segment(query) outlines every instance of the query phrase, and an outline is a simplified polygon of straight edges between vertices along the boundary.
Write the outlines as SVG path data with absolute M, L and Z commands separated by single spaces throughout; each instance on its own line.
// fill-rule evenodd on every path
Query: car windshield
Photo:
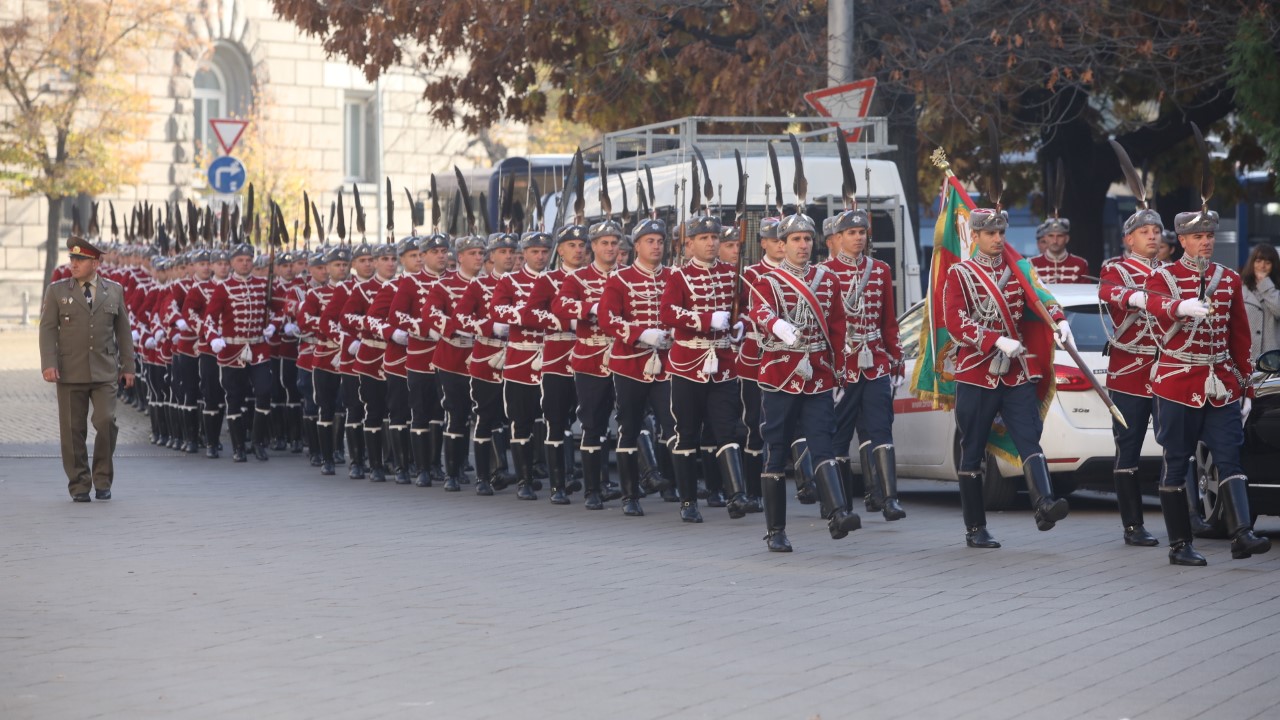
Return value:
M 1081 352 L 1102 352 L 1108 339 L 1108 333 L 1114 329 L 1109 317 L 1103 313 L 1097 304 L 1081 304 L 1064 307 L 1066 316 L 1071 327 L 1076 346 Z M 919 351 L 919 337 L 920 327 L 924 318 L 924 304 L 922 301 L 899 317 L 900 331 L 900 341 L 905 358 L 916 358 Z

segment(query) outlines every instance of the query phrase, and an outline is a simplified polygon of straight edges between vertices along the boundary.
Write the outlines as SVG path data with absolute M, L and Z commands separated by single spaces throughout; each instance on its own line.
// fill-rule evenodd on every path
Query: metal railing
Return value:
M 837 156 L 836 131 L 861 130 L 854 152 L 858 156 L 882 154 L 897 149 L 887 141 L 888 121 L 883 117 L 838 118 L 820 117 L 790 117 L 692 116 L 604 134 L 602 155 L 610 165 L 620 167 L 633 161 L 659 165 L 685 160 L 695 144 L 704 154 L 722 153 L 727 154 L 753 146 L 761 147 L 768 141 L 785 139 L 788 131 L 793 132 L 805 145 L 805 156 Z M 725 126 L 755 128 L 755 132 L 714 132 L 715 128 Z

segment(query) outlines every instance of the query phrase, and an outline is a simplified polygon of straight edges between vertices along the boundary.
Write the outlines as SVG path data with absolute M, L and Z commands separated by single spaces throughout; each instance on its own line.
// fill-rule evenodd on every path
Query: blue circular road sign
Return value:
M 210 164 L 207 174 L 209 184 L 215 192 L 230 194 L 238 192 L 240 188 L 244 186 L 246 181 L 246 171 L 242 163 L 233 156 L 222 156 L 217 158 Z

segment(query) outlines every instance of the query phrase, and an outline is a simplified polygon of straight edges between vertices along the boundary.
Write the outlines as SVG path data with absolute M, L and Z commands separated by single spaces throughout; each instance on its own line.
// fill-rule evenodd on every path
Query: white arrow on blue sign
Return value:
M 238 192 L 240 188 L 244 186 L 246 181 L 246 171 L 242 163 L 233 156 L 222 156 L 217 158 L 210 164 L 207 175 L 209 183 L 215 192 L 232 194 Z

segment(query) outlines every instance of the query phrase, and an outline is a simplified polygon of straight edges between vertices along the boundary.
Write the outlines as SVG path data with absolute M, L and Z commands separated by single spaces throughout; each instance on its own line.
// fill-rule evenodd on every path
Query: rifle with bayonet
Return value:
M 747 229 L 746 201 L 748 176 L 745 172 L 741 155 L 736 148 L 734 152 L 739 182 L 735 208 L 739 239 L 739 246 L 735 273 L 730 324 L 738 322 L 740 318 L 741 308 L 742 287 L 744 280 L 744 264 Z

